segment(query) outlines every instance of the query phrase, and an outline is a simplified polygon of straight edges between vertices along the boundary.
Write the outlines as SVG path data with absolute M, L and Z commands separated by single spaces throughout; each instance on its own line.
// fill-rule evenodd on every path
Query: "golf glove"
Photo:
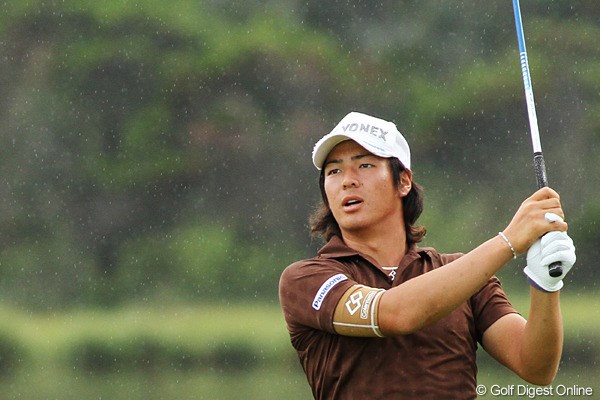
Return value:
M 527 265 L 523 270 L 528 277 L 532 286 L 540 288 L 547 292 L 554 292 L 560 290 L 564 285 L 562 280 L 575 263 L 576 259 L 575 248 L 572 240 L 566 232 L 557 231 L 553 231 L 548 233 L 534 243 L 527 252 Z M 548 272 L 548 266 L 555 262 L 559 262 L 562 264 L 563 274 L 558 277 L 551 277 Z

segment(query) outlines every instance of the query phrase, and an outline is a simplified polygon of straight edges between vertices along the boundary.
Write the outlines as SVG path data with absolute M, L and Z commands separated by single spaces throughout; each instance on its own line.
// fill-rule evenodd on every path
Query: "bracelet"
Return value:
M 513 259 L 516 259 L 517 257 L 516 251 L 515 250 L 513 246 L 509 240 L 503 232 L 498 232 L 498 235 L 506 242 L 510 249 L 513 255 Z

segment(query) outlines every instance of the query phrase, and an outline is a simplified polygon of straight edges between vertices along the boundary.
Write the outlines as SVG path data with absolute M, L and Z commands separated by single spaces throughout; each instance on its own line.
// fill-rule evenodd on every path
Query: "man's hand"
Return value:
M 546 233 L 552 231 L 568 231 L 568 224 L 563 221 L 564 215 L 561 205 L 558 193 L 548 187 L 544 187 L 536 192 L 522 203 L 510 223 L 503 232 L 514 247 L 515 253 L 518 255 L 526 252 L 535 241 Z M 544 217 L 548 214 L 554 214 L 559 218 L 550 220 Z
M 527 252 L 527 265 L 524 270 L 525 273 L 532 282 L 544 291 L 553 292 L 560 290 L 564 285 L 562 280 L 574 264 L 576 260 L 575 249 L 573 242 L 566 232 L 557 231 L 553 231 L 548 233 L 534 243 Z M 555 262 L 561 262 L 564 273 L 559 277 L 551 277 L 548 272 L 548 266 Z

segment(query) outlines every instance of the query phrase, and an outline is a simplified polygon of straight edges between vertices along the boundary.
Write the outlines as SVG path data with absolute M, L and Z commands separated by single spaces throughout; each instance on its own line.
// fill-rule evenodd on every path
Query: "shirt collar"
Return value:
M 318 252 L 318 256 L 322 258 L 334 259 L 355 256 L 359 256 L 372 262 L 371 258 L 347 246 L 340 236 L 333 236 Z M 410 262 L 421 257 L 426 256 L 430 249 L 428 248 L 421 248 L 412 243 L 408 249 L 407 253 L 403 259 L 402 264 L 405 264 L 406 260 Z

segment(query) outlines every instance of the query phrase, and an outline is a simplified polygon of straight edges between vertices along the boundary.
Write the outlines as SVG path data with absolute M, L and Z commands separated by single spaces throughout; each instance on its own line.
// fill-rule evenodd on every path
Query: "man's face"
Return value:
M 324 188 L 330 208 L 343 234 L 352 233 L 359 233 L 363 230 L 386 226 L 391 223 L 395 225 L 401 223 L 403 219 L 401 198 L 409 192 L 402 185 L 399 189 L 394 187 L 392 174 L 388 159 L 379 157 L 374 155 L 352 140 L 347 140 L 337 145 L 329 154 L 324 165 Z

